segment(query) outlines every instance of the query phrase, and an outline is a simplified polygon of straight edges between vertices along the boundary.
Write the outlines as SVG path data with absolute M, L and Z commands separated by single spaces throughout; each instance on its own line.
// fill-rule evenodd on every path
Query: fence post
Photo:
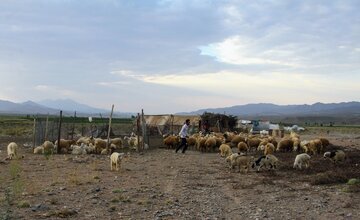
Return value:
M 139 144 L 140 140 L 139 136 L 140 132 L 140 115 L 138 112 L 137 119 L 137 144 L 136 148 L 138 148 L 135 150 L 139 151 Z
M 114 106 L 114 105 L 113 103 L 109 119 L 109 123 L 108 128 L 107 138 L 106 149 L 108 154 L 110 153 L 109 148 L 110 137 L 111 125 L 113 112 Z
M 58 139 L 57 146 L 57 152 L 59 155 L 60 151 L 60 143 L 61 131 L 62 117 L 62 110 L 60 110 L 59 126 L 58 134 L 58 138 L 57 141 Z
M 75 110 L 73 124 L 71 134 L 71 140 L 73 140 L 74 133 L 75 129 L 76 117 L 76 112 Z

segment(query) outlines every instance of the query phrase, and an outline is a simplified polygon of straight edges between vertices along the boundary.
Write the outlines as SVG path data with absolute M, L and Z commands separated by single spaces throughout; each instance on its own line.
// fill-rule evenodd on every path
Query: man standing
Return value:
M 177 153 L 179 149 L 183 147 L 182 152 L 182 153 L 186 153 L 185 152 L 187 148 L 187 142 L 186 138 L 188 135 L 188 129 L 190 125 L 190 119 L 186 119 L 186 120 L 180 131 L 179 136 L 180 134 L 181 142 L 179 146 L 178 146 L 175 152 Z

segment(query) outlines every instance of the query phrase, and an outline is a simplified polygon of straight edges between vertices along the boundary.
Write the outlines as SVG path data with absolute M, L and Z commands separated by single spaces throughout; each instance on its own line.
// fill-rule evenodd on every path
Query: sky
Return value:
M 254 103 L 272 103 L 282 105 L 295 104 L 334 103 L 360 100 L 360 0 L 304 0 L 300 1 L 276 0 L 142 0 L 0 0 L 0 99 L 16 102 L 37 101 L 48 99 L 68 99 L 97 108 L 110 109 L 113 103 L 117 112 L 141 112 L 142 108 L 145 114 L 167 114 Z

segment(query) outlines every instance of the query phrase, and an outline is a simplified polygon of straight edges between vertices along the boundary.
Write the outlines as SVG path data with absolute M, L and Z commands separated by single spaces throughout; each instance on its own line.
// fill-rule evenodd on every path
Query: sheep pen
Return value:
M 323 154 L 312 155 L 309 169 L 297 170 L 293 168 L 294 159 L 298 152 L 274 152 L 279 160 L 277 170 L 251 170 L 245 174 L 230 170 L 224 158 L 217 152 L 202 152 L 191 149 L 184 154 L 175 154 L 174 149 L 156 148 L 140 153 L 131 150 L 128 159 L 122 161 L 121 172 L 112 172 L 109 167 L 110 155 L 84 155 L 56 154 L 48 156 L 33 154 L 32 148 L 24 146 L 26 139 L 15 140 L 10 137 L 0 137 L 0 217 L 10 217 L 14 219 L 56 219 L 63 218 L 86 219 L 244 219 L 289 219 L 341 219 L 345 218 L 360 219 L 360 183 L 348 184 L 349 179 L 360 179 L 360 132 L 350 136 L 339 134 L 324 136 L 329 139 L 331 144 L 326 150 L 341 149 L 347 153 L 347 161 L 337 164 L 323 158 Z M 7 157 L 6 146 L 13 141 L 19 145 L 19 154 L 26 156 L 22 159 L 2 160 Z M 304 135 L 299 135 L 301 139 L 314 139 L 320 135 L 311 133 Z M 264 152 L 252 152 L 248 154 L 257 158 Z M 237 148 L 233 146 L 232 151 L 237 152 Z

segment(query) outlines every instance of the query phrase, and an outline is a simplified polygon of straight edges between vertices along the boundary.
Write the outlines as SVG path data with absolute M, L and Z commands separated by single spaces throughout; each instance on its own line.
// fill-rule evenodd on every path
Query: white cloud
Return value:
M 296 64 L 284 59 L 286 56 L 293 53 L 285 48 L 275 48 L 269 47 L 262 50 L 258 47 L 264 46 L 260 39 L 252 39 L 240 36 L 234 36 L 225 39 L 221 42 L 199 47 L 201 51 L 201 55 L 206 55 L 215 57 L 217 61 L 225 63 L 240 65 L 245 65 L 268 64 L 272 64 L 289 66 L 293 66 Z

